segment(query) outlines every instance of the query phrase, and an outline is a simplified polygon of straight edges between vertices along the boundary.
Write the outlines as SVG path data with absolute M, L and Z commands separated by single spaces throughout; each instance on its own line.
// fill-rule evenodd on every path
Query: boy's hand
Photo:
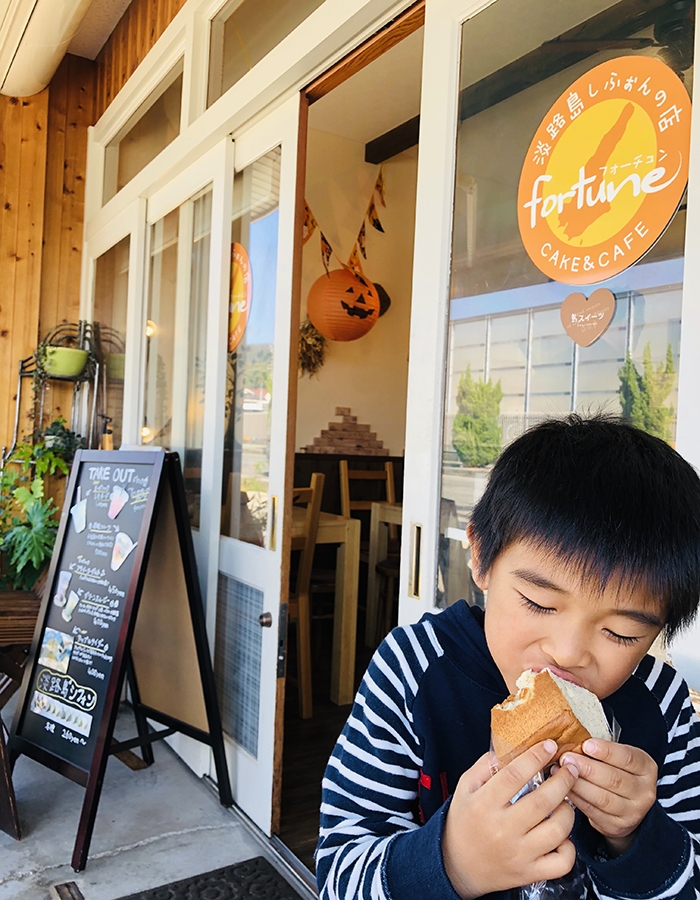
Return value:
M 653 759 L 644 751 L 632 746 L 595 739 L 584 742 L 583 747 L 585 755 L 569 753 L 563 755 L 561 762 L 572 764 L 578 769 L 580 776 L 568 797 L 586 816 L 593 827 L 605 837 L 609 848 L 615 855 L 620 855 L 630 848 L 642 821 L 656 799 L 657 767 Z
M 564 766 L 536 790 L 511 805 L 510 800 L 540 771 L 551 761 L 557 746 L 553 741 L 545 741 L 528 750 L 491 777 L 488 754 L 483 755 L 460 779 L 448 812 L 442 844 L 443 858 L 447 874 L 457 893 L 466 900 L 490 893 L 562 876 L 570 871 L 575 861 L 575 850 L 568 838 L 574 823 L 574 811 L 565 800 L 577 778 L 576 768 Z

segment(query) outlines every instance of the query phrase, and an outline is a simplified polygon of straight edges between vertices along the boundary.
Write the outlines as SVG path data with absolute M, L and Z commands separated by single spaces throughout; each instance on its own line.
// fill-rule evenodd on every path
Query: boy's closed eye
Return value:
M 543 614 L 552 614 L 557 612 L 557 608 L 545 606 L 537 603 L 519 592 L 518 592 L 522 603 L 528 611 L 536 615 Z M 632 645 L 639 642 L 643 636 L 625 635 L 621 634 L 607 627 L 602 630 L 611 640 L 624 645 Z

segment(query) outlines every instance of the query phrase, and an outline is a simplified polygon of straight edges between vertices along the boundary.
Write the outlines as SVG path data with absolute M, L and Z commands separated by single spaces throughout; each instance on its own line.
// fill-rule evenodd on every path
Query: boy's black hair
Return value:
M 585 581 L 596 580 L 601 588 L 618 577 L 627 586 L 644 588 L 661 603 L 667 639 L 692 621 L 700 598 L 700 480 L 692 467 L 664 441 L 638 429 L 619 417 L 603 415 L 584 417 L 573 414 L 565 418 L 548 420 L 524 433 L 503 451 L 490 474 L 488 485 L 470 518 L 482 573 L 487 573 L 500 553 L 516 541 L 529 541 L 579 570 Z

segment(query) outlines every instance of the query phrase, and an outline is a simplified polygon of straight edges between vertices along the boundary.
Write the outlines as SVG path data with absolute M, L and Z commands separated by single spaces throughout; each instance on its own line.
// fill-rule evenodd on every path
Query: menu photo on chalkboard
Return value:
M 90 767 L 125 606 L 154 468 L 151 462 L 144 464 L 109 465 L 96 463 L 82 465 L 69 516 L 33 677 L 30 700 L 22 730 L 23 739 L 39 744 L 54 755 L 85 771 Z

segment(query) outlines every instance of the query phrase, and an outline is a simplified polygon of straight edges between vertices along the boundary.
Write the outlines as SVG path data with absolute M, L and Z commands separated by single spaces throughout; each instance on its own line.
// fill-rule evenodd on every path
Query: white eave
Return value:
M 129 0 L 0 0 L 0 93 L 11 96 L 26 97 L 39 93 L 47 86 L 68 49 L 79 55 L 94 58 L 128 5 Z

